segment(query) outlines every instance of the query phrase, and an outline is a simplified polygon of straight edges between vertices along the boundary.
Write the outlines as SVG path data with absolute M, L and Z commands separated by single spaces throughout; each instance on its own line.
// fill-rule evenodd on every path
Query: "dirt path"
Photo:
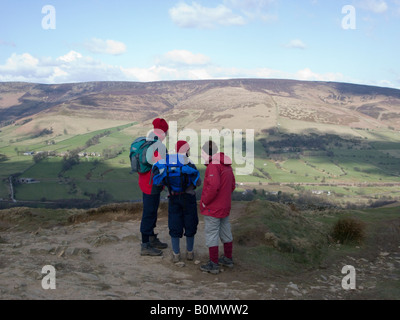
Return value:
M 357 275 L 358 289 L 353 291 L 342 290 L 341 281 L 343 276 L 340 272 L 342 265 L 335 265 L 311 272 L 302 272 L 291 278 L 271 276 L 267 270 L 254 270 L 238 257 L 235 268 L 231 270 L 225 269 L 219 275 L 210 275 L 199 271 L 200 264 L 208 260 L 208 251 L 204 244 L 204 224 L 201 217 L 195 244 L 196 257 L 194 262 L 183 261 L 185 265 L 176 265 L 170 261 L 170 249 L 165 249 L 163 257 L 140 257 L 140 217 L 125 221 L 115 221 L 111 214 L 109 217 L 50 229 L 40 229 L 34 232 L 18 232 L 8 231 L 0 233 L 0 299 L 169 299 L 193 299 L 200 300 L 221 299 L 225 300 L 244 299 L 260 300 L 279 299 L 348 299 L 362 297 L 369 298 L 373 297 L 378 282 L 386 276 L 388 281 L 399 281 L 396 271 L 400 269 L 400 252 L 384 253 L 375 261 L 349 259 L 359 270 Z M 43 276 L 41 272 L 44 265 L 53 265 L 56 270 L 56 290 L 44 290 L 41 285 Z M 160 239 L 169 242 L 167 219 L 164 215 L 159 218 L 157 229 Z M 244 204 L 236 203 L 232 212 L 232 224 L 244 209 Z M 183 240 L 180 245 L 183 253 L 186 248 Z

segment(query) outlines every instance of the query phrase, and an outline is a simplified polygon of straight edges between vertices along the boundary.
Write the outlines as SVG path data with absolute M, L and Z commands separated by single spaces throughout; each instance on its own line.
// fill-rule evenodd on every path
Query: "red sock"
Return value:
M 231 242 L 227 243 L 224 243 L 224 253 L 225 257 L 228 257 L 226 258 L 232 259 L 233 243 Z
M 214 246 L 216 247 L 209 247 L 209 252 L 210 260 L 215 263 L 218 264 L 218 248 L 219 250 L 218 246 Z

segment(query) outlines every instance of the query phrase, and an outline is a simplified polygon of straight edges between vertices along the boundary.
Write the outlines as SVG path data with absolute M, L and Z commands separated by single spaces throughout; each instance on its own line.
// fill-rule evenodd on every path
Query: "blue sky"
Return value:
M 140 81 L 216 79 L 239 78 L 278 78 L 308 80 L 348 82 L 400 88 L 400 0 L 198 0 L 194 1 L 168 0 L 131 1 L 125 0 L 45 0 L 1 0 L 0 5 L 0 81 L 23 81 L 45 83 L 60 83 L 90 81 Z M 345 29 L 343 23 L 349 23 L 355 20 L 355 29 Z M 46 10 L 42 11 L 46 5 L 52 6 L 56 13 Z M 354 11 L 342 11 L 344 6 L 350 6 Z

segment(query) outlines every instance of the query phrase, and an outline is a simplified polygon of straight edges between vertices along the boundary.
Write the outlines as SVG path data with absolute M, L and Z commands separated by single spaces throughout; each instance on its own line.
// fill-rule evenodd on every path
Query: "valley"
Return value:
M 237 198 L 271 198 L 279 192 L 285 195 L 285 201 L 297 202 L 301 198 L 313 199 L 319 197 L 321 203 L 343 206 L 366 206 L 380 202 L 389 204 L 400 200 L 399 182 L 400 169 L 400 90 L 340 83 L 310 82 L 283 80 L 234 79 L 236 80 L 180 81 L 145 83 L 115 82 L 103 82 L 51 85 L 20 83 L 0 83 L 0 197 L 3 207 L 12 204 L 9 178 L 12 177 L 14 198 L 17 202 L 43 204 L 81 201 L 83 206 L 91 206 L 114 201 L 136 201 L 141 199 L 135 174 L 129 174 L 129 147 L 134 138 L 147 133 L 154 117 L 164 117 L 168 122 L 177 121 L 178 132 L 189 129 L 200 133 L 201 129 L 216 129 L 220 130 L 251 129 L 255 131 L 254 156 L 254 169 L 251 175 L 237 176 Z M 20 183 L 22 179 L 34 179 L 35 183 Z M 203 174 L 205 167 L 199 163 L 199 168 Z

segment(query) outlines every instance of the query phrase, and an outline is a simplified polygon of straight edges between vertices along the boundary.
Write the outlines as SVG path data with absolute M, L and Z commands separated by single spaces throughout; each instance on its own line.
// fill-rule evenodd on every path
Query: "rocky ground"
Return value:
M 195 245 L 196 258 L 190 262 L 184 259 L 178 265 L 171 262 L 170 249 L 165 249 L 162 257 L 140 257 L 140 248 L 139 217 L 123 221 L 116 221 L 111 214 L 108 219 L 96 219 L 69 225 L 31 231 L 18 231 L 8 230 L 0 233 L 0 299 L 145 299 L 172 299 L 182 300 L 187 299 L 206 300 L 217 299 L 221 300 L 322 299 L 399 299 L 399 292 L 384 292 L 384 283 L 400 283 L 400 248 L 395 252 L 380 252 L 379 256 L 371 258 L 347 257 L 330 265 L 323 265 L 317 270 L 308 271 L 300 269 L 297 275 L 288 277 L 272 275 L 266 270 L 255 270 L 237 257 L 234 270 L 225 268 L 219 275 L 210 275 L 199 270 L 200 264 L 207 261 L 207 253 L 203 235 L 204 225 L 201 218 Z M 353 265 L 356 269 L 356 289 L 347 291 L 342 288 L 342 280 L 344 276 L 341 272 L 343 265 Z M 56 290 L 46 290 L 42 289 L 42 268 L 46 265 L 53 265 L 56 270 Z M 159 219 L 157 229 L 160 239 L 168 240 L 167 220 L 164 216 Z M 185 245 L 183 240 L 181 246 L 184 252 Z

